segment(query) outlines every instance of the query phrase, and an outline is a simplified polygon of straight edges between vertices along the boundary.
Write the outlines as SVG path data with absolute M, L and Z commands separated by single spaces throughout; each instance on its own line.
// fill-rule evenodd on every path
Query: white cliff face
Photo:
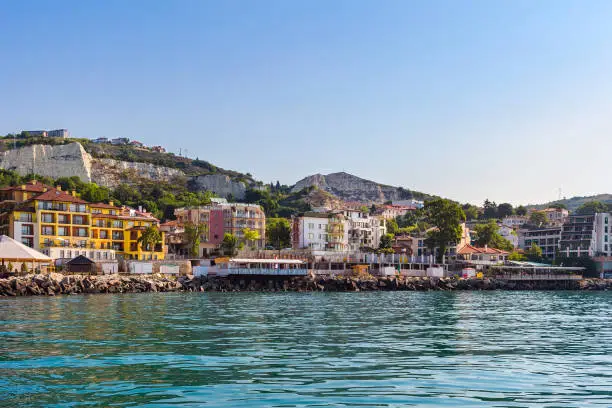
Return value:
M 382 203 L 388 200 L 396 200 L 400 198 L 400 191 L 395 187 L 382 185 L 372 181 L 363 179 L 344 172 L 325 175 L 318 174 L 307 177 L 297 182 L 291 191 L 296 192 L 310 186 L 315 186 L 320 189 L 328 192 L 345 201 L 352 201 Z
M 229 176 L 221 174 L 213 174 L 209 175 L 204 175 L 191 178 L 191 186 L 196 190 L 211 191 L 221 197 L 227 197 L 230 195 L 239 200 L 245 198 L 246 186 L 244 182 L 231 180 Z
M 91 157 L 78 142 L 69 144 L 56 146 L 46 145 L 36 145 L 26 146 L 21 148 L 0 153 L 0 167 L 7 170 L 12 170 L 22 175 L 33 174 L 37 174 L 53 178 L 77 176 L 84 181 L 91 182 Z
M 185 175 L 179 170 L 147 163 L 127 162 L 110 159 L 101 159 L 93 158 L 84 149 L 81 144 L 75 142 L 64 145 L 32 145 L 0 153 L 0 168 L 15 171 L 21 175 L 36 174 L 53 178 L 78 176 L 84 182 L 94 182 L 100 185 L 112 188 L 116 187 L 118 183 L 125 182 L 129 179 L 147 179 L 157 181 L 170 181 L 175 177 Z
M 162 166 L 157 166 L 149 163 L 133 162 L 129 162 L 104 158 L 106 159 L 93 159 L 93 165 L 91 171 L 93 181 L 100 185 L 112 188 L 116 187 L 120 183 L 124 183 L 129 180 L 140 179 L 169 182 L 178 177 L 184 176 L 183 172 L 179 170 Z
M 84 182 L 94 182 L 104 187 L 114 188 L 121 183 L 133 184 L 139 180 L 148 180 L 171 183 L 176 182 L 185 183 L 185 175 L 181 170 L 147 163 L 94 158 L 84 150 L 81 144 L 76 142 L 63 145 L 32 145 L 0 153 L 0 168 L 15 171 L 21 175 L 36 174 L 53 178 L 78 176 Z M 225 197 L 231 195 L 238 200 L 244 198 L 246 190 L 245 182 L 234 181 L 228 176 L 219 174 L 191 177 L 191 186 L 197 191 L 211 191 L 220 196 Z

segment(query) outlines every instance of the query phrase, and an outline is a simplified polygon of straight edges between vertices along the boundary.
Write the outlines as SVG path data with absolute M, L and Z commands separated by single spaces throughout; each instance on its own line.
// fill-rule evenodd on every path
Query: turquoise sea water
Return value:
M 560 292 L 387 292 L 383 293 L 223 293 L 102 295 L 0 299 L 0 406 L 62 406 L 67 407 L 112 406 L 189 407 L 206 406 L 241 407 L 343 406 L 376 407 L 424 406 L 567 407 L 612 406 L 612 293 Z

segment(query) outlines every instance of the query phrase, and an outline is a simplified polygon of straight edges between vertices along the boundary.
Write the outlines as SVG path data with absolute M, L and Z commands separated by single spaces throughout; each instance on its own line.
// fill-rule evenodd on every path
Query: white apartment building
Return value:
M 386 221 L 383 217 L 372 216 L 359 210 L 347 209 L 341 211 L 348 221 L 348 249 L 351 251 L 359 251 L 362 247 L 371 248 L 378 248 L 382 237 L 386 232 Z
M 516 232 L 514 228 L 503 224 L 498 226 L 498 232 L 502 237 L 511 242 L 514 248 L 518 248 L 518 237 Z
M 381 238 L 386 232 L 386 223 L 383 218 L 369 215 L 358 210 L 345 210 L 325 213 L 321 212 L 307 212 L 292 219 L 292 248 L 297 249 L 309 248 L 313 250 L 326 251 L 358 251 L 363 248 L 378 248 Z
M 502 219 L 502 225 L 513 228 L 515 227 L 519 227 L 523 225 L 528 221 L 528 217 L 524 216 L 514 215 L 510 215 L 512 216 L 507 216 Z
M 308 212 L 292 219 L 292 245 L 293 249 L 309 249 L 319 251 L 348 251 L 348 223 L 346 219 L 342 214 L 334 213 L 312 212 Z

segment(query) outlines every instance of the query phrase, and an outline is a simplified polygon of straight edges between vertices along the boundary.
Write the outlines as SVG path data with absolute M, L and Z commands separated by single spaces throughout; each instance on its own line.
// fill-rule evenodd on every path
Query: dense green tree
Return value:
M 522 205 L 521 205 L 516 208 L 515 213 L 520 216 L 524 216 L 527 215 L 527 209 Z
M 474 226 L 473 230 L 476 236 L 476 244 L 481 247 L 487 246 L 508 251 L 512 251 L 514 248 L 511 242 L 506 239 L 499 234 L 499 228 L 496 222 L 492 220 L 488 222 Z
M 145 251 L 152 251 L 157 244 L 161 242 L 162 236 L 158 228 L 154 226 L 148 226 L 142 233 L 140 237 L 139 237 L 137 241 L 140 245 L 141 249 Z
M 199 256 L 199 248 L 202 236 L 208 232 L 208 225 L 205 223 L 199 223 L 187 222 L 184 227 L 185 229 L 185 237 L 187 246 L 191 255 L 196 257 Z
M 467 203 L 462 206 L 462 208 L 466 216 L 467 221 L 468 220 L 474 220 L 478 219 L 479 215 L 479 211 L 478 207 L 468 203 Z
M 286 248 L 291 246 L 291 229 L 290 224 L 288 220 L 284 218 L 271 218 L 266 220 L 266 239 L 268 244 L 272 246 L 276 249 Z
M 230 233 L 225 233 L 224 236 L 223 240 L 221 244 L 221 247 L 225 255 L 234 256 L 236 252 L 236 250 L 238 246 L 238 242 L 237 237 Z
M 390 219 L 386 221 L 386 227 L 387 233 L 394 235 L 396 235 L 399 229 L 399 227 L 397 221 L 394 219 Z
M 260 238 L 260 234 L 258 230 L 249 228 L 243 228 L 242 231 L 245 241 L 253 246 L 254 241 L 259 240 Z
M 540 227 L 544 226 L 548 224 L 548 218 L 545 212 L 541 211 L 534 211 L 530 214 L 529 219 L 529 224 Z
M 555 202 L 557 203 L 553 203 L 548 207 L 552 208 L 561 209 L 567 209 L 567 206 L 564 204 L 560 202 Z
M 599 213 L 608 211 L 608 206 L 600 201 L 590 201 L 583 204 L 576 209 L 575 213 L 581 215 Z
M 432 250 L 437 247 L 439 250 L 437 256 L 439 262 L 441 262 L 448 246 L 455 244 L 461 239 L 462 230 L 461 225 L 466 219 L 464 212 L 458 204 L 449 200 L 443 199 L 435 199 L 426 202 L 424 208 L 424 213 L 427 220 L 435 228 L 428 232 L 428 236 L 426 242 L 427 246 Z
M 489 201 L 487 198 L 484 202 L 483 207 L 483 218 L 487 219 L 496 218 L 497 216 L 497 205 L 495 202 Z
M 515 251 L 512 251 L 509 255 L 507 259 L 511 261 L 526 261 L 527 259 L 527 257 L 523 254 L 519 252 Z
M 420 222 L 425 221 L 425 215 L 423 209 L 418 209 L 416 210 L 409 211 L 404 215 L 396 218 L 396 222 L 400 228 L 413 226 Z
M 138 202 L 142 200 L 142 196 L 139 191 L 139 190 L 132 187 L 126 184 L 120 184 L 117 188 L 112 191 L 112 196 L 118 203 L 123 204 L 132 204 Z
M 393 253 L 392 245 L 393 243 L 394 236 L 391 234 L 384 234 L 381 238 L 379 244 L 378 252 L 383 253 Z
M 530 248 L 525 252 L 525 254 L 528 259 L 529 260 L 533 262 L 538 262 L 542 260 L 542 251 L 541 247 L 534 243 L 532 243 Z
M 102 202 L 106 202 L 109 200 L 111 193 L 109 189 L 105 187 L 99 186 L 94 183 L 87 183 L 81 187 L 79 191 L 81 198 L 87 201 L 95 203 Z
M 501 219 L 507 216 L 509 216 L 513 214 L 513 206 L 509 203 L 502 203 L 498 205 L 497 210 L 497 218 Z

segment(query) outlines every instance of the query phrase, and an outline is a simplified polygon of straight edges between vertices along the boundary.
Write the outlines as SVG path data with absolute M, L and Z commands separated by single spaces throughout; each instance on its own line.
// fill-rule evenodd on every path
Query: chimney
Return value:
M 26 185 L 24 184 L 25 185 L 21 185 L 21 189 L 24 190 L 26 189 Z
M 77 191 L 73 190 L 72 189 L 71 194 L 73 197 L 76 197 L 76 192 Z
M 140 204 L 138 207 L 138 211 L 141 212 L 142 212 L 142 207 Z
M 109 201 L 109 205 L 112 206 L 114 206 L 114 202 L 113 201 Z
M 47 190 L 47 189 L 45 186 L 43 189 L 43 192 L 46 192 Z
M 56 188 L 58 191 L 62 191 L 62 189 L 60 185 L 57 185 Z
M 32 180 L 31 183 L 32 185 L 36 185 L 37 181 L 36 179 Z

